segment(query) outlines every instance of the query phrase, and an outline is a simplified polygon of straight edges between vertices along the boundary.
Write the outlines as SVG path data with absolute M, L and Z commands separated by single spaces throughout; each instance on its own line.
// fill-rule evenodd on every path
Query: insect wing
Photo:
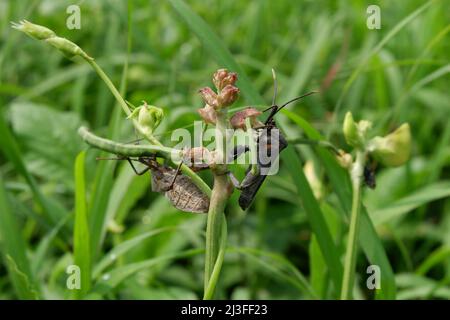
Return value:
M 189 177 L 182 175 L 177 175 L 174 183 L 171 185 L 174 178 L 178 171 L 168 166 L 158 166 L 152 169 L 152 192 L 164 192 L 166 196 L 174 207 L 182 211 L 194 213 L 207 213 L 209 208 L 209 197 L 201 191 L 192 181 Z
M 194 213 L 207 213 L 209 209 L 209 200 L 208 196 L 201 191 L 192 181 L 189 177 L 182 175 L 178 175 L 171 189 L 166 192 L 165 194 L 173 206 L 182 211 Z
M 258 140 L 258 160 L 259 173 L 253 175 L 250 169 L 248 170 L 244 179 L 242 182 L 242 187 L 239 199 L 239 204 L 242 209 L 245 210 L 250 206 L 268 174 L 273 174 L 274 165 L 278 163 L 278 157 L 280 152 L 287 147 L 288 143 L 284 137 L 278 129 L 272 129 L 268 130 L 263 130 Z

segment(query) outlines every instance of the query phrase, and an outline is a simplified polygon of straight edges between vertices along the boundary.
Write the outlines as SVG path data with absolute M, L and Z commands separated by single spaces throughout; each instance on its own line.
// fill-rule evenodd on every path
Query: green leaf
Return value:
M 198 15 L 182 0 L 169 0 L 172 6 L 185 21 L 189 27 L 196 35 L 204 46 L 217 61 L 217 62 L 239 74 L 239 85 L 242 92 L 251 103 L 264 103 L 263 99 L 255 89 L 249 80 L 244 71 L 234 59 L 219 37 L 215 34 L 205 21 Z M 318 236 L 322 251 L 327 259 L 327 263 L 331 273 L 336 288 L 340 290 L 341 274 L 342 267 L 330 233 L 326 225 L 319 207 L 303 174 L 300 161 L 294 151 L 290 157 L 295 163 L 290 163 L 296 167 L 300 168 L 298 176 L 295 180 L 301 179 L 301 183 L 296 183 L 298 190 L 298 194 L 303 198 L 302 202 L 305 206 L 310 222 L 315 233 L 319 232 Z
M 81 278 L 81 286 L 80 290 L 75 291 L 75 298 L 81 298 L 89 291 L 91 284 L 91 262 L 90 239 L 90 234 L 89 230 L 86 203 L 85 172 L 84 171 L 85 158 L 86 152 L 82 151 L 77 157 L 75 163 L 75 184 L 76 188 L 75 197 L 75 214 L 74 237 L 74 263 L 80 268 Z
M 43 237 L 36 249 L 32 258 L 31 263 L 31 267 L 33 274 L 38 274 L 41 270 L 47 256 L 49 250 L 53 241 L 61 230 L 66 224 L 73 216 L 69 215 L 64 218 L 48 232 L 48 234 Z
M 88 210 L 89 212 L 89 223 L 91 238 L 91 254 L 93 261 L 95 258 L 99 252 L 105 233 L 106 217 L 107 209 L 111 188 L 113 184 L 113 173 L 115 164 L 111 161 L 101 161 L 97 163 L 97 167 L 94 182 L 91 193 L 91 199 Z M 103 153 L 102 156 L 106 154 Z
M 309 255 L 310 277 L 311 285 L 322 299 L 326 299 L 327 297 L 328 281 L 329 277 L 326 266 L 327 265 L 321 252 L 319 244 L 317 240 L 317 235 L 312 236 L 309 246 Z M 322 210 L 327 218 L 326 222 L 332 234 L 334 241 L 338 242 L 338 237 L 342 223 L 338 213 L 331 206 L 324 202 L 321 205 Z
M 388 205 L 387 207 L 378 209 L 371 213 L 370 215 L 376 227 L 377 226 L 388 222 L 393 219 L 401 217 L 415 209 L 432 201 L 450 196 L 450 181 L 442 181 L 424 187 Z
M 20 137 L 26 147 L 25 162 L 28 170 L 33 174 L 43 179 L 53 181 L 59 184 L 64 184 L 68 189 L 73 189 L 72 168 L 73 164 L 73 160 L 76 156 L 83 148 L 83 143 L 77 134 L 77 129 L 82 123 L 77 114 L 70 112 L 59 111 L 45 106 L 27 102 L 13 103 L 10 107 L 11 121 L 14 132 Z
M 179 227 L 165 227 L 149 231 L 134 237 L 121 243 L 116 246 L 111 250 L 98 262 L 93 271 L 93 277 L 96 278 L 100 275 L 102 271 L 117 260 L 121 256 L 128 252 L 130 250 L 143 243 L 143 241 L 149 238 L 160 234 L 166 232 L 171 232 L 183 229 Z
M 239 73 L 239 87 L 250 103 L 263 103 L 263 100 L 253 86 L 240 65 L 235 60 L 220 38 L 216 35 L 207 23 L 197 14 L 182 0 L 169 0 L 170 3 L 175 10 L 185 21 L 189 27 L 196 35 L 204 46 L 222 67 L 227 67 L 234 72 Z
M 31 275 L 29 264 L 26 254 L 26 245 L 22 235 L 22 230 L 17 220 L 17 217 L 11 209 L 7 197 L 6 190 L 4 186 L 4 181 L 0 172 L 0 239 L 2 246 L 1 248 L 5 255 L 10 255 L 12 258 L 27 275 Z
M 196 255 L 204 253 L 204 249 L 195 249 L 183 251 L 178 253 L 161 255 L 156 258 L 153 258 L 139 262 L 133 263 L 123 266 L 116 268 L 105 274 L 102 277 L 96 284 L 92 291 L 99 293 L 104 293 L 109 292 L 116 287 L 123 281 L 127 278 L 140 271 L 154 267 L 161 263 L 173 260 L 183 258 L 187 258 Z
M 228 253 L 234 252 L 242 254 L 252 259 L 279 278 L 291 284 L 305 294 L 310 298 L 318 298 L 316 293 L 303 275 L 292 263 L 282 256 L 267 251 L 244 247 L 231 247 L 227 248 Z
M 287 167 L 291 168 L 291 177 L 297 188 L 297 192 L 300 202 L 304 208 L 312 229 L 317 238 L 318 243 L 321 249 L 321 252 L 327 264 L 327 266 L 334 284 L 335 292 L 340 292 L 341 284 L 341 279 L 343 271 L 339 253 L 334 242 L 326 222 L 322 211 L 315 197 L 303 172 L 303 166 L 296 152 L 292 146 L 288 146 L 284 152 L 285 156 L 283 157 L 284 163 Z
M 6 158 L 8 158 L 20 175 L 24 177 L 30 188 L 33 193 L 36 202 L 43 210 L 47 220 L 55 223 L 68 214 L 64 207 L 53 201 L 49 198 L 44 197 L 37 183 L 25 166 L 20 149 L 6 122 L 2 112 L 0 112 L 0 144 L 2 147 L 0 149 L 4 154 Z
M 39 298 L 38 294 L 35 290 L 29 278 L 25 273 L 20 270 L 14 260 L 11 256 L 7 255 L 6 258 L 7 265 L 10 276 L 17 294 L 20 299 L 27 300 L 38 300 Z
M 138 200 L 149 190 L 150 180 L 147 175 L 143 175 L 139 176 L 135 174 L 129 165 L 126 163 L 120 167 L 120 171 L 115 180 L 109 197 L 105 222 L 102 232 L 106 233 L 107 226 L 110 222 L 114 221 L 121 224 Z
M 400 21 L 392 28 L 389 31 L 374 48 L 372 48 L 368 54 L 363 57 L 358 65 L 354 70 L 348 79 L 345 83 L 337 103 L 334 110 L 334 114 L 338 114 L 344 98 L 353 83 L 361 73 L 367 65 L 370 59 L 376 54 L 396 35 L 407 25 L 415 19 L 419 15 L 433 4 L 436 1 L 428 1 L 414 11 L 410 14 Z
M 320 57 L 320 53 L 325 45 L 328 44 L 331 29 L 330 18 L 329 16 L 322 16 L 317 18 L 311 32 L 311 38 L 308 42 L 309 44 L 304 52 L 302 52 L 301 56 L 298 60 L 297 64 L 293 67 L 292 74 L 293 75 L 289 82 L 289 89 L 283 93 L 281 101 L 285 101 L 299 95 L 299 94 L 304 88 L 315 67 L 319 65 L 316 60 Z
M 396 279 L 399 290 L 398 295 L 398 299 L 402 300 L 411 299 L 417 299 L 425 297 L 432 298 L 446 299 L 450 299 L 450 289 L 446 286 L 442 286 L 442 284 L 434 280 L 427 278 L 423 276 L 411 273 L 401 273 L 396 275 Z
M 450 247 L 446 245 L 440 247 L 434 251 L 428 256 L 426 260 L 422 262 L 416 271 L 416 274 L 423 276 L 432 268 L 436 265 L 445 260 L 450 256 Z
M 31 284 L 25 285 L 25 279 L 27 281 L 33 282 L 30 265 L 26 253 L 27 248 L 24 240 L 22 236 L 22 232 L 17 220 L 17 216 L 15 216 L 11 209 L 7 198 L 6 191 L 3 184 L 3 178 L 0 173 L 0 239 L 2 254 L 6 259 L 10 276 L 17 294 L 20 299 L 31 299 L 30 292 Z

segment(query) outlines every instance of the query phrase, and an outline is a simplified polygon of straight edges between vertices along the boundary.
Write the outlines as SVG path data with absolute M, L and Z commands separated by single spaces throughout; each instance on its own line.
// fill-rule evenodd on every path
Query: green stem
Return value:
M 294 138 L 292 139 L 287 139 L 288 143 L 297 144 L 303 144 L 307 145 L 316 146 L 327 148 L 329 149 L 336 154 L 339 154 L 339 150 L 335 145 L 328 141 L 324 140 L 316 140 L 304 138 Z
M 222 266 L 226 249 L 227 239 L 227 225 L 225 215 L 222 215 L 223 219 L 222 224 L 221 236 L 220 247 L 216 261 L 206 289 L 204 295 L 204 300 L 211 300 L 213 297 L 215 288 L 217 284 Z
M 361 151 L 357 151 L 355 163 L 354 162 L 350 171 L 353 190 L 352 201 L 352 207 L 350 221 L 349 232 L 346 252 L 345 259 L 343 281 L 341 293 L 341 299 L 344 300 L 352 299 L 352 292 L 354 283 L 357 247 L 359 228 L 361 197 L 361 186 L 364 164 L 365 166 L 365 153 Z
M 168 159 L 174 154 L 179 155 L 182 151 L 162 146 L 154 145 L 142 145 L 126 144 L 120 143 L 107 139 L 98 136 L 89 131 L 86 127 L 79 127 L 78 132 L 82 139 L 90 145 L 99 149 L 115 154 L 123 156 L 131 157 L 148 156 L 155 155 Z
M 110 90 L 120 105 L 127 116 L 131 114 L 131 112 L 127 104 L 123 98 L 110 79 L 101 68 L 94 60 L 86 59 L 85 59 L 93 68 Z
M 221 239 L 226 239 L 227 228 L 224 224 L 225 219 L 224 210 L 227 202 L 231 194 L 228 179 L 226 174 L 227 166 L 223 160 L 226 153 L 227 145 L 226 129 L 228 122 L 225 111 L 217 112 L 216 133 L 216 165 L 213 169 L 214 177 L 214 183 L 207 220 L 206 236 L 206 240 L 204 284 L 204 299 L 212 299 L 219 276 L 224 257 L 220 258 L 219 252 L 226 249 L 221 246 Z M 222 241 L 223 247 L 226 242 Z
M 172 161 L 172 156 L 180 158 L 182 151 L 162 146 L 158 141 L 158 145 L 135 145 L 118 143 L 104 138 L 99 137 L 92 133 L 85 127 L 80 127 L 78 132 L 85 142 L 94 147 L 111 153 L 123 156 L 134 157 L 156 155 Z M 190 168 L 185 165 L 182 165 L 181 169 L 183 173 L 191 179 L 195 185 L 207 195 L 211 198 L 211 190 L 207 184 L 194 172 Z

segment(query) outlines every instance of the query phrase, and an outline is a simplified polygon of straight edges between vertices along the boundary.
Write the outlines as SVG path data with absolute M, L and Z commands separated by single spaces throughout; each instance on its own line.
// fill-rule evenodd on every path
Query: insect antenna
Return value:
M 262 111 L 265 112 L 269 110 L 272 110 L 270 114 L 266 120 L 266 123 L 269 123 L 272 119 L 281 109 L 294 102 L 310 95 L 317 93 L 319 91 L 312 91 L 298 97 L 294 98 L 283 104 L 283 105 L 279 107 L 275 105 L 273 105 L 270 107 Z

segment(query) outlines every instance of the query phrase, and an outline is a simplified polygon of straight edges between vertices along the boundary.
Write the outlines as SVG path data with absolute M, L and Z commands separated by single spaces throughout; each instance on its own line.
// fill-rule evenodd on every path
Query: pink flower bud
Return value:
M 206 104 L 205 107 L 197 110 L 201 117 L 202 117 L 206 124 L 216 124 L 217 119 L 217 115 L 215 109 L 210 105 Z
M 232 85 L 228 85 L 224 87 L 220 93 L 220 94 L 217 99 L 219 103 L 219 107 L 225 107 L 229 106 L 234 103 L 237 99 L 239 95 L 240 90 L 236 87 Z
M 200 89 L 199 92 L 201 96 L 205 103 L 215 108 L 218 108 L 219 106 L 218 97 L 216 93 L 210 88 L 208 87 L 207 87 Z
M 233 72 L 228 72 L 228 70 L 226 69 L 219 69 L 214 73 L 213 78 L 213 82 L 216 88 L 220 91 L 228 85 L 234 85 L 237 80 L 237 74 Z
M 262 112 L 252 107 L 249 107 L 241 111 L 236 112 L 231 118 L 230 120 L 231 126 L 235 129 L 239 129 L 246 130 L 246 124 L 245 122 L 246 118 L 250 117 L 252 126 L 253 127 L 256 125 L 260 125 L 259 121 L 255 118 L 258 116 L 262 114 Z

